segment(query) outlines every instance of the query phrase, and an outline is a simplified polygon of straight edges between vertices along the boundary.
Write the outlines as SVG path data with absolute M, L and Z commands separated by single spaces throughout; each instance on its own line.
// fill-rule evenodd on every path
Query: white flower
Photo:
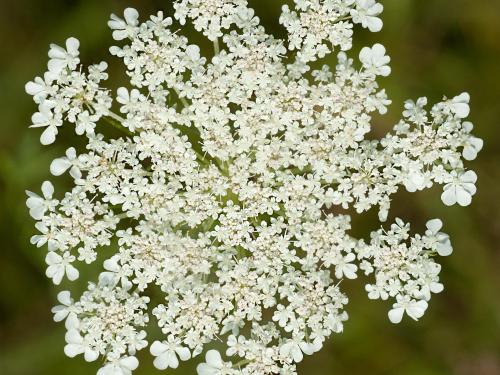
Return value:
M 43 78 L 37 77 L 32 81 L 28 82 L 25 86 L 25 90 L 28 94 L 33 96 L 34 101 L 39 104 L 43 102 L 50 93 L 53 92 L 52 85 L 53 79 L 52 75 L 48 72 L 46 72 Z
M 74 186 L 55 200 L 51 183 L 42 184 L 42 197 L 28 192 L 27 205 L 39 231 L 30 240 L 37 247 L 47 246 L 47 275 L 56 284 L 79 277 L 76 265 L 104 260 L 102 272 L 74 302 L 67 291 L 58 296 L 60 304 L 53 308 L 55 320 L 66 322 L 69 355 L 85 354 L 88 360 L 103 357 L 99 375 L 128 375 L 139 365 L 135 355 L 147 346 L 146 334 L 154 323 L 162 336 L 150 346 L 156 368 L 178 368 L 180 361 L 197 356 L 215 342 L 226 344 L 222 350 L 232 361 L 224 362 L 218 351 L 209 350 L 197 370 L 200 375 L 224 375 L 276 373 L 297 374 L 296 362 L 320 349 L 328 337 L 343 332 L 348 300 L 341 278 L 355 279 L 359 267 L 371 280 L 365 287 L 369 299 L 391 299 L 390 321 L 400 322 L 405 312 L 416 320 L 422 315 L 432 294 L 443 290 L 436 254 L 451 254 L 450 241 L 439 220 L 429 220 L 425 234 L 413 234 L 401 219 L 358 240 L 351 232 L 351 217 L 377 207 L 380 222 L 388 220 L 394 194 L 403 186 L 410 192 L 444 184 L 443 202 L 468 204 L 475 191 L 475 173 L 466 171 L 466 160 L 475 158 L 484 145 L 471 134 L 472 124 L 461 121 L 469 113 L 468 94 L 442 100 L 427 111 L 425 98 L 406 102 L 402 119 L 381 140 L 370 137 L 375 112 L 384 114 L 391 101 L 377 79 L 390 74 L 390 59 L 381 43 L 361 49 L 357 65 L 351 50 L 357 23 L 372 31 L 380 31 L 382 6 L 375 0 L 294 0 L 283 6 L 279 22 L 286 28 L 286 40 L 267 33 L 246 0 L 175 0 L 175 17 L 182 25 L 187 22 L 209 39 L 213 52 L 194 44 L 161 11 L 140 23 L 137 10 L 126 8 L 122 19 L 113 14 L 108 23 L 118 44 L 109 51 L 124 63 L 127 79 L 116 92 L 105 87 L 107 63 L 79 67 L 78 41 L 69 39 L 65 48 L 51 46 L 49 71 L 24 87 L 39 107 L 31 126 L 43 128 L 42 144 L 54 143 L 60 125 L 74 126 L 80 153 L 72 148 L 51 163 L 50 172 L 57 177 L 69 171 Z M 153 307 L 144 293 L 152 288 L 164 296 L 163 303 Z M 317 70 L 317 60 L 337 52 L 337 64 Z
M 352 6 L 353 0 L 349 4 L 331 3 L 315 1 L 314 2 L 308 1 L 306 3 L 295 1 L 295 10 L 290 9 L 289 5 L 283 5 L 279 22 L 288 30 L 288 49 L 297 51 L 298 64 L 310 62 L 323 57 L 330 52 L 331 48 L 339 46 L 341 50 L 347 50 L 351 48 L 353 31 L 351 22 L 342 21 L 348 16 L 350 10 L 348 6 Z M 299 65 L 297 65 L 298 70 L 300 71 Z M 306 65 L 302 68 L 308 68 Z
M 305 342 L 296 342 L 292 340 L 289 340 L 280 347 L 280 355 L 284 357 L 289 358 L 293 360 L 293 362 L 298 363 L 302 361 L 303 359 L 303 355 L 302 350 L 300 345 L 301 343 L 304 347 L 306 344 Z
M 63 277 L 66 275 L 69 280 L 72 281 L 76 280 L 79 276 L 79 272 L 71 263 L 76 259 L 67 252 L 65 252 L 62 256 L 53 251 L 50 251 L 45 258 L 45 262 L 47 263 L 48 267 L 46 271 L 46 275 L 53 280 L 54 284 L 59 285 L 61 282 Z
M 26 191 L 28 198 L 26 202 L 27 207 L 30 209 L 30 215 L 36 220 L 40 220 L 45 214 L 47 210 L 51 210 L 55 205 L 57 201 L 52 199 L 54 191 L 54 187 L 50 181 L 44 181 L 41 188 L 43 197 L 40 196 L 30 191 Z
M 141 95 L 140 91 L 136 89 L 128 90 L 124 87 L 117 88 L 117 96 L 116 101 L 122 105 L 119 112 L 124 113 L 132 112 L 134 109 L 134 104 L 137 109 L 137 106 L 141 101 L 145 101 L 145 98 Z
M 319 351 L 322 347 L 322 343 L 320 340 L 316 340 L 312 343 L 310 343 L 303 341 L 288 340 L 288 341 L 281 345 L 279 352 L 281 356 L 283 356 L 292 359 L 296 363 L 300 363 L 303 359 L 303 353 L 307 355 L 311 355 L 315 352 Z
M 68 357 L 72 358 L 80 354 L 84 354 L 84 357 L 87 362 L 91 362 L 96 360 L 98 358 L 99 352 L 90 346 L 84 339 L 81 335 L 78 330 L 74 329 L 69 329 L 65 336 L 66 344 L 64 348 L 64 352 Z
M 412 170 L 410 166 L 408 173 L 408 175 L 404 181 L 404 183 L 405 187 L 408 192 L 414 192 L 418 190 L 423 190 L 421 189 L 425 188 L 425 184 L 426 180 L 424 175 L 420 171 L 413 169 Z
M 130 355 L 134 355 L 139 351 L 146 347 L 147 347 L 148 343 L 146 339 L 147 333 L 143 330 L 142 330 L 134 336 L 130 343 L 128 348 L 128 352 Z
M 195 45 L 191 45 L 187 46 L 185 51 L 188 58 L 194 62 L 196 62 L 200 60 L 200 50 L 199 46 Z
M 222 360 L 221 356 L 219 352 L 215 350 L 209 350 L 206 354 L 205 359 L 206 363 L 202 363 L 197 366 L 197 371 L 198 375 L 222 375 L 228 372 L 223 372 L 229 370 L 231 366 L 224 362 Z
M 48 63 L 48 68 L 50 73 L 52 77 L 58 77 L 62 70 L 68 67 L 70 70 L 74 70 L 80 62 L 79 57 L 79 49 L 80 43 L 78 39 L 71 37 L 66 40 L 66 49 L 55 44 L 50 44 L 50 49 L 48 55 L 50 59 Z
M 246 0 L 210 0 L 207 2 L 200 0 L 181 0 L 174 3 L 175 12 L 174 16 L 183 26 L 186 22 L 186 19 L 191 19 L 196 30 L 201 31 L 209 40 L 214 41 L 222 35 L 222 29 L 228 29 L 234 22 L 238 25 L 243 26 L 254 17 L 250 16 L 246 6 Z
M 483 140 L 479 138 L 471 136 L 472 137 L 469 137 L 464 146 L 463 153 L 463 155 L 464 159 L 470 161 L 476 159 L 477 155 L 481 150 L 483 147 Z
M 448 235 L 440 231 L 443 225 L 442 221 L 439 219 L 434 219 L 427 222 L 426 226 L 428 230 L 424 233 L 429 237 L 433 239 L 434 245 L 437 252 L 440 256 L 448 256 L 452 253 L 453 249 L 452 250 L 451 242 Z
M 377 75 L 386 76 L 390 75 L 392 69 L 387 65 L 390 61 L 390 57 L 386 55 L 386 50 L 384 46 L 377 43 L 370 48 L 365 46 L 361 51 L 359 56 L 360 60 L 365 68 L 370 72 Z
M 461 206 L 466 206 L 470 205 L 472 200 L 472 196 L 476 193 L 476 188 L 475 184 L 477 180 L 477 174 L 473 171 L 467 171 L 458 175 L 456 174 L 452 175 L 453 181 L 449 183 L 444 186 L 444 190 L 441 196 L 442 201 L 445 205 L 449 206 L 453 205 L 457 203 Z
M 139 362 L 135 356 L 130 356 L 121 358 L 112 362 L 107 364 L 103 367 L 98 370 L 97 375 L 131 375 L 134 370 L 138 368 Z
M 421 300 L 417 301 L 409 298 L 410 297 L 404 297 L 398 296 L 398 302 L 394 303 L 392 309 L 388 313 L 389 318 L 391 322 L 396 324 L 401 322 L 402 318 L 405 313 L 413 319 L 417 320 L 423 316 L 428 306 L 427 302 L 425 300 Z
M 57 298 L 61 305 L 54 306 L 51 311 L 54 315 L 54 321 L 59 322 L 65 319 L 72 311 L 72 307 L 74 303 L 73 299 L 72 299 L 69 291 L 62 291 L 58 293 Z
M 428 120 L 426 112 L 424 108 L 427 104 L 427 97 L 422 97 L 417 99 L 416 103 L 412 100 L 407 100 L 404 105 L 405 109 L 403 116 L 414 122 L 417 124 L 423 124 Z
M 381 286 L 377 285 L 375 285 L 367 284 L 366 286 L 365 284 L 365 289 L 368 293 L 368 298 L 371 299 L 380 299 L 384 300 L 388 299 L 389 296 L 387 292 Z
M 469 116 L 470 110 L 469 104 L 470 100 L 470 95 L 465 92 L 453 98 L 449 103 L 451 111 L 459 118 L 465 118 Z
M 465 160 L 472 160 L 476 159 L 478 153 L 482 150 L 484 143 L 482 139 L 473 136 L 469 134 L 473 128 L 473 124 L 470 122 L 463 122 L 462 126 L 467 135 L 468 135 L 464 143 L 464 146 L 462 154 Z
M 81 135 L 86 134 L 92 135 L 96 126 L 95 122 L 101 117 L 99 116 L 91 115 L 87 109 L 78 115 L 76 123 L 75 131 L 77 135 Z
M 372 32 L 377 32 L 382 29 L 383 23 L 381 19 L 376 16 L 381 14 L 383 10 L 383 6 L 375 0 L 356 0 L 356 8 L 351 10 L 351 14 L 353 18 L 354 23 L 360 23 L 364 28 L 368 28 Z
M 172 340 L 167 341 L 156 341 L 151 345 L 150 350 L 151 354 L 156 357 L 154 361 L 154 365 L 157 369 L 162 370 L 169 368 L 177 368 L 179 364 L 179 360 L 186 361 L 191 358 L 191 355 L 189 349 L 180 345 L 179 343 Z
M 239 355 L 237 356 L 244 357 L 245 347 L 246 338 L 241 334 L 238 338 L 234 335 L 230 335 L 227 340 L 227 344 L 228 348 L 226 352 L 227 357 L 228 356 L 233 356 L 237 354 Z
M 57 240 L 54 239 L 50 229 L 45 223 L 41 222 L 37 222 L 34 227 L 41 232 L 41 234 L 33 235 L 30 239 L 30 243 L 36 245 L 37 247 L 41 247 L 47 243 L 49 251 L 56 251 L 59 247 Z
M 431 298 L 431 293 L 438 294 L 436 293 L 441 293 L 444 289 L 444 285 L 441 283 L 436 282 L 432 281 L 428 281 L 425 285 L 423 285 L 421 289 L 416 295 L 417 298 L 422 298 L 426 301 L 429 301 Z
M 53 143 L 58 133 L 58 127 L 62 125 L 62 121 L 59 115 L 56 115 L 53 113 L 51 104 L 47 102 L 43 102 L 39 107 L 39 111 L 33 114 L 32 119 L 33 124 L 30 127 L 36 128 L 41 127 L 46 127 L 41 136 L 40 141 L 42 145 L 48 145 Z
M 345 256 L 340 258 L 339 262 L 335 266 L 335 275 L 339 280 L 345 276 L 349 279 L 353 279 L 357 278 L 356 272 L 358 268 L 355 264 L 352 263 L 356 258 L 354 253 L 350 253 Z
M 80 170 L 77 156 L 76 151 L 74 147 L 71 147 L 67 149 L 65 157 L 59 158 L 53 160 L 50 166 L 50 172 L 55 176 L 59 176 L 66 172 L 69 168 L 70 174 L 74 179 L 79 179 L 82 175 Z
M 134 36 L 136 32 L 139 23 L 138 18 L 139 18 L 139 14 L 137 10 L 133 8 L 126 8 L 124 11 L 124 19 L 112 14 L 108 22 L 108 26 L 113 30 L 113 38 L 118 41 Z
M 76 312 L 74 313 L 69 313 L 66 319 L 65 323 L 65 327 L 67 330 L 68 331 L 73 330 L 77 330 L 78 331 L 80 327 L 80 321 L 78 317 Z M 75 306 L 74 306 L 76 311 L 77 311 L 77 307 Z
M 133 285 L 128 278 L 129 274 L 120 264 L 119 261 L 120 259 L 118 255 L 116 255 L 108 259 L 103 262 L 103 266 L 106 271 L 101 273 L 99 276 L 99 279 L 108 284 L 113 285 L 121 281 L 121 285 L 126 289 L 130 289 Z

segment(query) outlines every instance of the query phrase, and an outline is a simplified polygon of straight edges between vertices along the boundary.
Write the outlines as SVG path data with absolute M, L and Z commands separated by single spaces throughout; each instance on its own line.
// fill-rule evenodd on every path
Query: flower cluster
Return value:
M 40 108 L 33 116 L 33 127 L 44 127 L 40 142 L 45 145 L 55 142 L 59 127 L 74 124 L 76 134 L 86 139 L 85 148 L 71 147 L 49 166 L 54 177 L 69 173 L 75 186 L 62 197 L 55 197 L 52 182 L 44 181 L 41 195 L 28 192 L 27 206 L 39 232 L 31 241 L 39 247 L 48 244 L 47 275 L 56 284 L 77 279 L 82 266 L 97 262 L 102 272 L 75 303 L 68 290 L 58 295 L 60 304 L 53 309 L 55 321 L 65 320 L 67 329 L 65 353 L 71 358 L 82 353 L 86 361 L 104 360 L 98 374 L 128 375 L 138 367 L 136 352 L 148 346 L 145 328 L 152 319 L 159 328 L 149 348 L 157 369 L 177 368 L 181 362 L 205 354 L 205 362 L 198 365 L 199 375 L 225 375 L 297 374 L 296 364 L 320 349 L 329 336 L 343 331 L 348 300 L 339 282 L 357 278 L 359 271 L 374 277 L 366 287 L 369 299 L 393 300 L 389 321 L 399 323 L 405 314 L 414 319 L 422 318 L 432 294 L 442 292 L 436 255 L 447 256 L 453 251 L 439 219 L 429 220 L 424 235 L 411 235 L 409 225 L 398 219 L 389 228 L 373 232 L 369 242 L 351 236 L 351 215 L 377 207 L 381 223 L 387 220 L 392 196 L 402 187 L 411 192 L 443 184 L 442 201 L 447 205 L 469 205 L 475 192 L 476 173 L 465 168 L 464 161 L 474 159 L 482 147 L 482 141 L 471 134 L 472 124 L 465 120 L 469 113 L 469 96 L 465 93 L 427 108 L 427 98 L 406 102 L 401 121 L 381 140 L 367 140 L 373 113 L 385 114 L 390 101 L 376 79 L 390 74 L 390 58 L 381 44 L 364 47 L 357 58 L 348 54 L 356 24 L 375 32 L 382 28 L 382 6 L 374 0 L 295 0 L 294 9 L 284 5 L 280 21 L 289 33 L 287 42 L 267 34 L 245 0 L 177 0 L 173 20 L 160 12 L 142 23 L 136 9 L 127 8 L 122 16 L 112 15 L 108 24 L 119 44 L 110 48 L 110 53 L 123 61 L 130 83 L 113 91 L 100 86 L 107 79 L 106 62 L 90 66 L 86 73 L 79 63 L 79 40 L 69 37 L 65 47 L 50 45 L 48 72 L 25 86 Z M 189 21 L 214 44 L 214 55 L 206 56 L 173 25 Z M 313 70 L 309 64 L 336 50 L 337 66 Z M 103 136 L 109 124 L 124 132 L 122 137 Z M 225 359 L 211 344 L 220 341 L 226 344 Z M 103 248 L 116 250 L 108 256 Z
M 440 265 L 435 262 L 432 257 L 436 253 L 442 256 L 451 255 L 452 249 L 448 235 L 438 231 L 442 228 L 442 222 L 438 219 L 430 220 L 427 224 L 427 230 L 424 236 L 417 235 L 411 238 L 409 232 L 410 226 L 398 218 L 388 232 L 381 230 L 372 233 L 370 244 L 359 252 L 361 267 L 367 274 L 375 273 L 375 284 L 369 284 L 365 286 L 369 298 L 386 300 L 390 297 L 395 297 L 397 301 L 389 312 L 389 319 L 394 323 L 400 323 L 405 312 L 415 320 L 423 316 L 432 293 L 440 293 L 443 289 L 443 285 L 439 281 Z
M 290 10 L 289 5 L 284 5 L 280 21 L 286 28 L 289 34 L 289 49 L 298 51 L 296 57 L 304 62 L 312 61 L 322 57 L 331 52 L 331 48 L 338 47 L 342 50 L 349 50 L 352 46 L 353 24 L 359 24 L 373 32 L 381 31 L 383 23 L 379 17 L 383 10 L 383 6 L 374 0 L 330 0 L 324 1 L 314 0 L 295 1 L 296 10 Z
M 64 349 L 65 354 L 71 358 L 82 353 L 86 361 L 94 361 L 101 355 L 105 356 L 108 363 L 97 373 L 101 375 L 119 373 L 127 374 L 138 366 L 137 359 L 133 356 L 137 351 L 147 346 L 146 332 L 139 329 L 148 323 L 149 318 L 146 311 L 149 297 L 142 297 L 126 288 L 118 287 L 111 283 L 101 280 L 98 286 L 90 282 L 87 292 L 83 294 L 77 303 L 72 300 L 68 291 L 59 292 L 58 299 L 61 304 L 53 308 L 55 321 L 65 320 L 67 332 L 65 337 L 67 344 Z

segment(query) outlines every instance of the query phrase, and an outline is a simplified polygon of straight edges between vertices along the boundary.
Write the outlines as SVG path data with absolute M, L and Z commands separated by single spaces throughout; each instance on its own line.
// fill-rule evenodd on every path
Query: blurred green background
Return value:
M 439 188 L 415 194 L 401 193 L 394 200 L 393 213 L 414 223 L 417 231 L 428 218 L 441 217 L 454 243 L 455 254 L 443 260 L 442 280 L 446 291 L 434 297 L 424 318 L 418 323 L 405 319 L 401 325 L 392 325 L 387 318 L 388 303 L 368 301 L 360 280 L 346 283 L 351 300 L 348 309 L 350 316 L 343 334 L 335 336 L 321 352 L 305 360 L 300 366 L 302 375 L 341 374 L 374 374 L 431 375 L 435 374 L 500 375 L 500 130 L 500 0 L 385 0 L 384 30 L 376 35 L 360 31 L 355 42 L 355 50 L 379 40 L 386 46 L 392 59 L 393 74 L 382 82 L 393 101 L 389 115 L 376 119 L 374 133 L 380 136 L 398 121 L 405 99 L 427 95 L 431 103 L 441 99 L 443 95 L 454 96 L 467 89 L 472 97 L 472 120 L 475 125 L 475 134 L 485 140 L 485 148 L 478 159 L 469 165 L 479 174 L 478 192 L 469 208 L 446 208 L 441 204 Z M 159 9 L 171 12 L 171 0 L 2 0 L 0 15 L 0 214 L 0 287 L 0 375 L 93 374 L 99 364 L 87 364 L 81 358 L 70 360 L 63 355 L 64 328 L 52 322 L 50 311 L 57 292 L 44 275 L 44 252 L 29 245 L 29 238 L 35 231 L 25 208 L 25 189 L 38 191 L 41 182 L 49 177 L 48 167 L 51 160 L 72 144 L 73 135 L 65 132 L 55 145 L 43 148 L 38 141 L 40 131 L 27 129 L 36 107 L 24 92 L 24 83 L 45 72 L 47 45 L 52 42 L 62 44 L 67 36 L 76 36 L 82 41 L 81 56 L 84 64 L 105 59 L 111 62 L 111 71 L 119 70 L 119 63 L 106 52 L 112 41 L 106 22 L 111 12 L 120 14 L 126 6 L 136 6 L 144 17 Z M 285 33 L 277 22 L 282 1 L 274 0 L 250 0 L 268 30 L 281 37 Z M 374 214 L 370 213 L 356 222 L 356 232 L 362 233 L 377 227 Z M 152 367 L 148 353 L 142 353 L 138 375 L 159 374 Z M 195 363 L 188 363 L 182 369 L 167 374 L 194 374 Z M 124 83 L 124 75 L 119 73 L 108 83 L 113 89 Z M 63 179 L 56 186 L 62 187 L 69 182 Z

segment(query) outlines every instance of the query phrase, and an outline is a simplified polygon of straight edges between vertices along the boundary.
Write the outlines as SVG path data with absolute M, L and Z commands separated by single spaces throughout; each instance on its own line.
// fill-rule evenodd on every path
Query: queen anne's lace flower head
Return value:
M 372 232 L 369 242 L 352 237 L 350 214 L 378 207 L 381 222 L 388 218 L 391 196 L 402 187 L 411 192 L 444 184 L 443 203 L 470 205 L 477 176 L 463 164 L 477 156 L 483 141 L 471 135 L 472 123 L 463 120 L 469 115 L 469 95 L 465 93 L 427 108 L 427 98 L 406 101 L 402 119 L 382 140 L 367 140 L 373 112 L 385 113 L 390 102 L 376 78 L 390 74 L 390 56 L 381 44 L 364 47 L 357 58 L 349 53 L 356 23 L 374 32 L 381 30 L 382 5 L 373 0 L 294 0 L 294 7 L 284 6 L 280 20 L 289 34 L 285 42 L 266 33 L 245 0 L 177 0 L 174 17 L 181 25 L 189 21 L 214 44 L 214 56 L 204 56 L 161 11 L 142 23 L 137 11 L 128 7 L 121 16 L 112 15 L 109 25 L 118 44 L 109 51 L 123 61 L 130 83 L 113 91 L 102 87 L 108 64 L 102 63 L 83 69 L 79 62 L 79 40 L 69 37 L 64 46 L 50 45 L 48 72 L 25 85 L 40 109 L 32 116 L 33 127 L 42 127 L 41 144 L 53 144 L 60 128 L 73 123 L 76 134 L 86 139 L 86 149 L 71 147 L 49 166 L 54 177 L 69 173 L 75 186 L 64 195 L 55 195 L 51 181 L 43 182 L 41 195 L 28 192 L 27 206 L 39 232 L 31 241 L 38 247 L 48 244 L 47 275 L 56 285 L 80 277 L 78 269 L 94 262 L 103 265 L 101 274 L 80 297 L 73 299 L 69 291 L 60 292 L 53 319 L 65 322 L 67 330 L 65 352 L 70 357 L 81 355 L 88 361 L 104 359 L 98 374 L 128 375 L 138 367 L 137 352 L 148 347 L 157 369 L 173 369 L 188 359 L 205 355 L 198 368 L 199 375 L 238 374 L 296 374 L 296 364 L 320 349 L 331 334 L 342 332 L 348 315 L 345 309 L 348 300 L 339 281 L 357 278 L 359 271 L 373 277 L 365 287 L 370 299 L 391 300 L 390 321 L 398 324 L 405 314 L 416 320 L 422 318 L 432 294 L 442 292 L 436 255 L 449 256 L 453 250 L 439 218 L 428 221 L 424 235 L 410 233 L 410 225 L 397 218 L 390 227 Z M 309 63 L 336 52 L 338 65 L 312 70 Z M 160 329 L 163 336 L 149 345 L 145 330 L 151 319 Z M 109 124 L 124 132 L 122 137 L 112 138 L 102 135 Z M 212 342 L 226 342 L 225 358 L 213 348 Z M 104 247 L 117 250 L 105 257 Z M 351 210 L 339 215 L 338 207 Z

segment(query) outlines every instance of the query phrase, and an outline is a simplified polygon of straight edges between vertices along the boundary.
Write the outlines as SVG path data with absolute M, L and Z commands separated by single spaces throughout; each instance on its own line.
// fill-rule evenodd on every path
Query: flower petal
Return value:
M 400 323 L 402 319 L 404 313 L 404 309 L 401 307 L 391 309 L 388 313 L 388 316 L 390 321 L 395 324 Z

